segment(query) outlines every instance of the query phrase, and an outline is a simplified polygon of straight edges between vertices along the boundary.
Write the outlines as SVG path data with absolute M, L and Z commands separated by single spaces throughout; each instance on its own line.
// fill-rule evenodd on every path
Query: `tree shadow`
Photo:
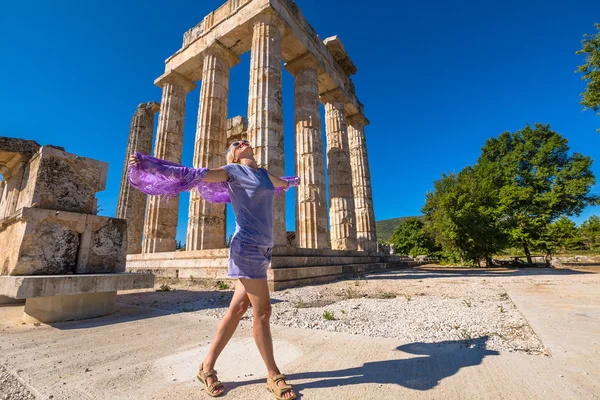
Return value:
M 462 368 L 479 365 L 486 356 L 500 355 L 497 351 L 484 349 L 489 336 L 484 336 L 470 340 L 470 344 L 476 348 L 466 347 L 466 341 L 451 341 L 435 343 L 413 343 L 400 346 L 395 349 L 405 353 L 421 355 L 417 357 L 369 362 L 360 367 L 332 371 L 291 374 L 287 377 L 292 384 L 294 380 L 313 380 L 310 382 L 293 384 L 297 392 L 311 388 L 325 388 L 338 386 L 370 383 L 375 384 L 395 384 L 406 388 L 423 391 L 431 389 L 438 385 L 442 380 L 455 374 Z

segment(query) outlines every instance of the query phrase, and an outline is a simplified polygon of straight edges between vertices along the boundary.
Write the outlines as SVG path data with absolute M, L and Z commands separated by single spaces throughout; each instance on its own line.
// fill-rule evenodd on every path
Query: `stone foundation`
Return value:
M 382 253 L 376 253 L 368 254 L 363 252 L 349 251 L 340 251 L 325 249 L 310 249 L 283 247 L 274 247 L 271 265 L 267 273 L 267 277 L 270 289 L 274 291 L 302 285 L 318 284 L 371 271 L 394 268 L 408 268 L 419 264 L 410 258 L 386 255 Z M 229 253 L 229 249 L 208 250 L 127 255 L 127 272 L 151 272 L 158 278 L 210 281 L 228 280 L 227 273 L 227 265 Z
M 118 274 L 60 275 L 56 276 L 0 276 L 0 299 L 9 298 L 16 302 L 25 301 L 25 308 L 23 318 L 23 322 L 39 322 L 48 323 L 91 318 L 109 314 L 115 311 L 117 291 L 153 287 L 154 277 L 150 274 L 130 274 L 120 273 Z

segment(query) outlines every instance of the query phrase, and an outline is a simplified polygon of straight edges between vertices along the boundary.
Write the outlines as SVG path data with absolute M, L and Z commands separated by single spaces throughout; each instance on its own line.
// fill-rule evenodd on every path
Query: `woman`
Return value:
M 224 386 L 218 379 L 214 367 L 218 357 L 234 333 L 242 316 L 246 313 L 248 306 L 252 304 L 254 317 L 253 334 L 256 344 L 268 370 L 267 388 L 278 399 L 295 399 L 296 395 L 277 366 L 274 357 L 270 325 L 271 305 L 266 272 L 271 259 L 271 251 L 273 244 L 273 201 L 275 194 L 286 190 L 291 186 L 298 186 L 298 177 L 279 178 L 270 174 L 263 168 L 258 168 L 253 151 L 248 140 L 235 141 L 228 149 L 226 157 L 228 164 L 220 168 L 209 169 L 203 168 L 195 169 L 136 153 L 130 157 L 129 180 L 134 187 L 148 194 L 157 195 L 175 195 L 180 192 L 196 189 L 205 200 L 215 202 L 231 202 L 236 216 L 236 230 L 230 244 L 230 255 L 228 265 L 228 276 L 238 279 L 230 306 L 219 326 L 208 353 L 200 367 L 197 378 L 204 383 L 206 393 L 213 397 L 221 396 L 224 392 Z

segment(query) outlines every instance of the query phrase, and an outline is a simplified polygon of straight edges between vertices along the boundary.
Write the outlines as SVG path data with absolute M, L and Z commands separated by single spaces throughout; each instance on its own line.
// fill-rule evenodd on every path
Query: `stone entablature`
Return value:
M 290 0 L 251 0 L 239 1 L 231 0 L 205 18 L 202 23 L 186 33 L 183 47 L 166 60 L 165 73 L 175 71 L 188 77 L 194 81 L 201 80 L 201 75 L 204 51 L 217 41 L 238 56 L 252 50 L 252 37 L 248 35 L 257 16 L 267 13 L 275 13 L 284 24 L 284 32 L 282 36 L 282 59 L 286 62 L 290 62 L 306 53 L 310 54 L 322 64 L 323 72 L 319 77 L 319 94 L 338 88 L 345 92 L 347 99 L 345 106 L 348 115 L 363 113 L 363 107 L 356 97 L 353 84 L 344 69 L 336 60 L 327 47 L 306 20 L 294 2 Z

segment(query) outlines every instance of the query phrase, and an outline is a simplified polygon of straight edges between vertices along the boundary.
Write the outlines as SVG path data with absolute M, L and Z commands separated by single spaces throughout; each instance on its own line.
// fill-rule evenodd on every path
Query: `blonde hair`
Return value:
M 232 145 L 230 145 L 226 152 L 226 154 L 225 156 L 227 164 L 231 164 L 236 162 L 234 162 L 235 154 L 235 150 L 236 148 Z

